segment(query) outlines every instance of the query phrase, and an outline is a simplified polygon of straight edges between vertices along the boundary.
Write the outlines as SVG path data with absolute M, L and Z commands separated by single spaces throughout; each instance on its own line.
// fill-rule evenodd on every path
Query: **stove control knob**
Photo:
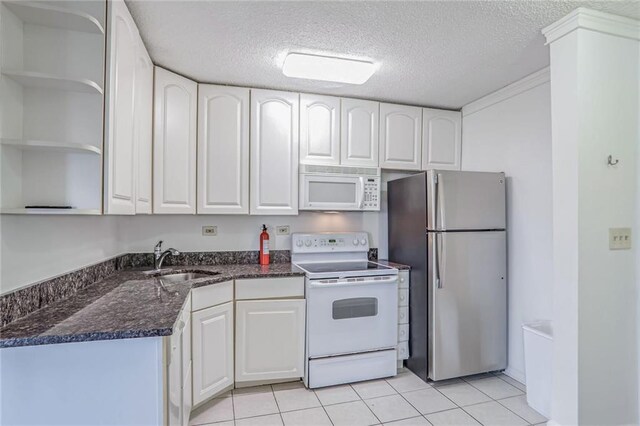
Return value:
M 296 243 L 297 247 L 302 247 L 303 245 L 303 241 L 301 240 L 297 240 Z
M 359 240 L 358 239 L 354 239 L 353 241 L 353 245 L 357 245 L 356 246 L 359 244 Z
M 306 240 L 305 242 L 305 246 L 308 247 L 310 247 L 312 243 L 311 244 L 311 240 Z
M 367 240 L 363 238 L 363 239 L 360 240 L 360 244 L 362 245 L 366 245 L 367 244 Z

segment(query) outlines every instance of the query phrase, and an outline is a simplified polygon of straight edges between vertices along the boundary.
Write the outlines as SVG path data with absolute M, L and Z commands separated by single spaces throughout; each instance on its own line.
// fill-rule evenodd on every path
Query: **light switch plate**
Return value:
M 286 225 L 282 226 L 277 226 L 276 229 L 276 235 L 289 235 L 290 233 L 290 229 L 289 225 Z
M 610 250 L 626 250 L 631 249 L 632 237 L 632 233 L 631 228 L 609 228 L 609 246 Z
M 202 235 L 205 236 L 217 236 L 217 226 L 203 226 L 202 229 Z

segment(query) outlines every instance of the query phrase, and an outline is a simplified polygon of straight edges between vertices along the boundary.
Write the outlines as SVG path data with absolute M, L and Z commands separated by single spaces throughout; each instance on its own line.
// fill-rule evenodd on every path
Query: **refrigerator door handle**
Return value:
M 446 230 L 446 220 L 445 203 L 446 195 L 444 184 L 444 180 L 441 174 L 437 175 L 436 183 L 437 193 L 436 192 L 437 200 L 435 212 L 436 222 L 439 215 L 440 219 L 441 224 L 439 230 Z
M 439 196 L 438 192 L 439 180 L 439 174 L 435 171 L 432 178 L 433 180 L 433 191 L 431 191 L 432 203 L 431 202 L 432 208 L 433 231 L 438 230 L 438 202 Z
M 434 235 L 434 271 L 436 288 L 441 289 L 442 287 L 441 271 L 440 260 L 441 256 L 440 249 L 440 232 L 436 232 Z

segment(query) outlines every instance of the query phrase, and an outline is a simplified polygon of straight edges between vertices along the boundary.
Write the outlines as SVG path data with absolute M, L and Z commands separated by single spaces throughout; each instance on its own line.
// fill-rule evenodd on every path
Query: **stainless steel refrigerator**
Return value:
M 407 367 L 423 379 L 440 380 L 505 369 L 507 361 L 507 307 L 505 173 L 446 171 L 435 170 L 388 182 L 389 260 L 411 265 L 409 308 L 409 358 L 406 362 Z

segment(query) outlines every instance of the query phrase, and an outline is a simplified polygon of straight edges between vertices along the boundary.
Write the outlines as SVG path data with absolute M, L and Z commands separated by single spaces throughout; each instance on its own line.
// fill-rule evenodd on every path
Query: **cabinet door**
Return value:
M 380 155 L 380 167 L 384 168 L 404 170 L 420 170 L 421 166 L 422 136 L 422 108 L 409 106 L 381 103 L 380 108 L 380 116 L 381 124 L 379 157 Z
M 192 353 L 193 383 L 192 402 L 196 405 L 214 396 L 222 390 L 233 384 L 233 302 L 224 304 L 200 310 L 192 313 Z
M 347 166 L 359 166 L 378 167 L 379 109 L 379 102 L 363 100 L 343 98 L 341 101 L 341 164 Z
M 451 111 L 423 108 L 423 148 L 422 169 L 460 170 L 461 162 L 461 113 L 457 111 Z
M 135 210 L 136 214 L 152 214 L 152 170 L 153 100 L 153 84 L 154 66 L 139 34 L 137 40 L 136 70 L 135 87 L 135 117 L 136 157 L 137 171 L 136 182 L 136 202 Z
M 182 376 L 181 380 L 182 390 L 182 406 L 181 410 L 182 414 L 181 425 L 187 426 L 192 406 L 192 341 L 191 318 L 190 306 L 183 311 L 184 324 L 185 323 L 181 339 L 182 347 L 182 351 L 181 355 L 182 359 Z
M 167 401 L 167 422 L 169 426 L 181 425 L 183 412 L 182 407 L 182 384 L 181 375 L 182 361 L 181 354 L 182 350 L 181 345 L 181 332 L 177 331 L 166 339 L 168 339 L 169 346 L 167 349 L 168 354 L 167 377 L 167 391 L 168 396 Z
M 300 164 L 317 164 L 340 165 L 340 99 L 335 97 L 304 94 L 300 94 Z
M 250 184 L 251 214 L 270 215 L 298 215 L 298 125 L 299 95 L 296 93 L 251 89 L 251 133 L 250 137 L 251 153 L 251 172 Z
M 305 325 L 305 299 L 290 299 L 288 300 L 267 300 L 245 301 L 236 302 L 237 313 L 236 320 L 236 370 L 235 377 L 237 382 L 295 378 L 303 377 L 304 373 Z
M 137 41 L 137 29 L 124 1 L 114 1 L 109 3 L 109 16 L 107 56 L 108 60 L 107 97 L 105 128 L 104 165 L 104 214 L 135 214 L 135 183 L 136 173 L 135 160 L 134 109 L 135 77 Z
M 153 199 L 154 213 L 196 214 L 196 135 L 197 83 L 161 68 L 155 67 L 154 101 L 153 186 Z
M 199 85 L 198 94 L 198 169 L 197 176 L 198 206 L 197 210 L 199 214 L 249 214 L 249 89 L 209 85 Z

